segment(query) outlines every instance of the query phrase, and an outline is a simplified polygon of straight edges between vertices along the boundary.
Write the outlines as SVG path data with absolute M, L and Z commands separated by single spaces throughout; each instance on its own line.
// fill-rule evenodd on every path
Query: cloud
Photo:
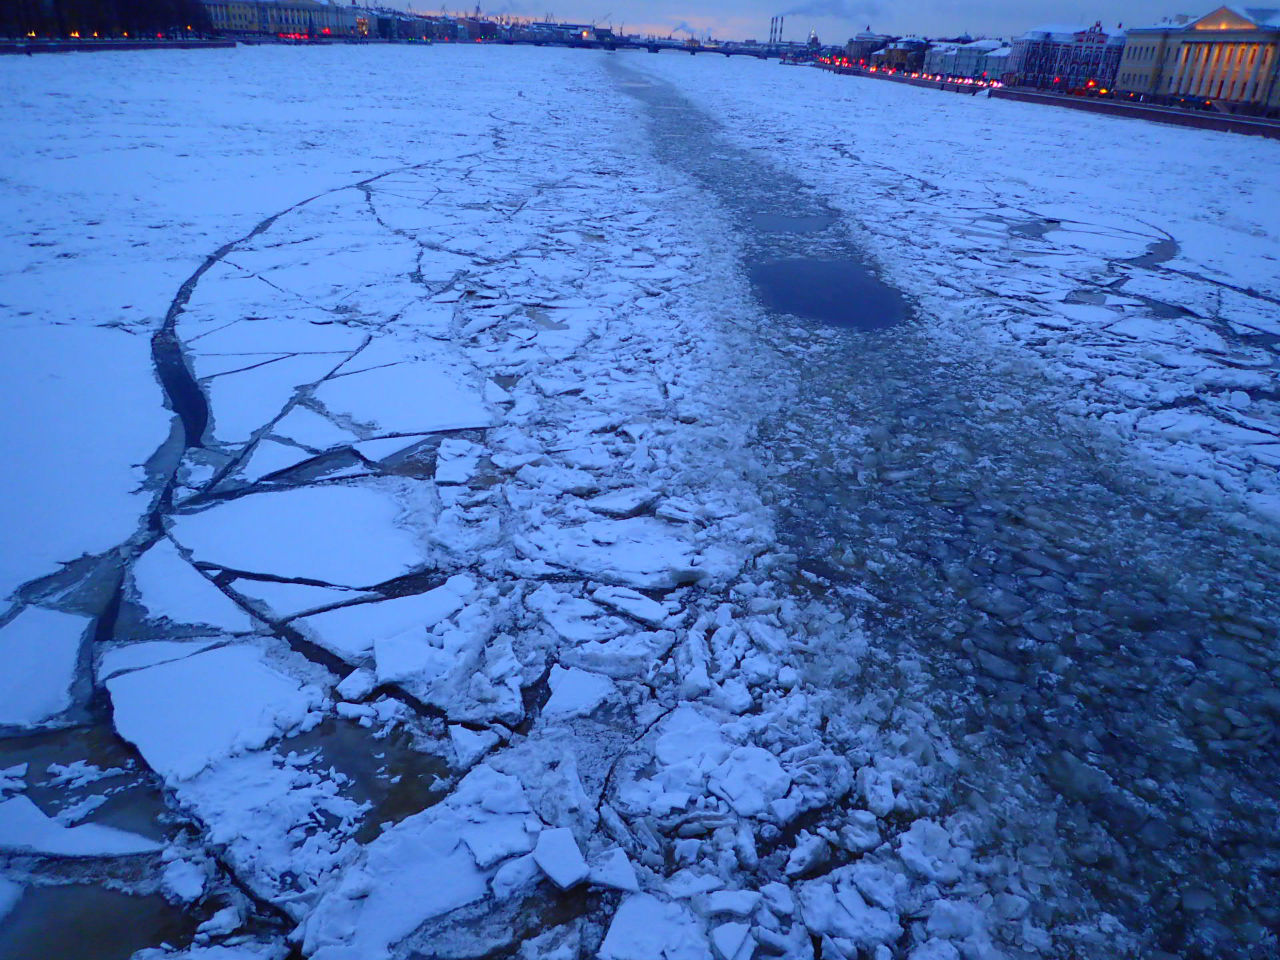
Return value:
M 883 8 L 882 3 L 877 0 L 810 0 L 784 12 L 782 16 L 800 16 L 823 17 L 851 20 L 857 20 L 881 14 Z

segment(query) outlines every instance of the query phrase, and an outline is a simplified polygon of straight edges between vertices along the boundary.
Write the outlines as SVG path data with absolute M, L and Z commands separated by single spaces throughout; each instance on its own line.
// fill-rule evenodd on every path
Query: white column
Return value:
M 1246 47 L 1244 43 L 1236 43 L 1234 47 L 1229 69 L 1226 75 L 1226 84 L 1224 88 L 1224 93 L 1228 100 L 1237 100 L 1241 67 Z
M 1252 102 L 1256 98 L 1264 60 L 1268 59 L 1270 47 L 1264 47 L 1260 44 L 1253 44 L 1252 48 L 1254 55 L 1253 66 L 1249 80 L 1242 95 L 1241 99 L 1247 102 Z
M 1202 44 L 1188 44 L 1188 55 L 1185 69 L 1178 85 L 1177 94 L 1189 94 L 1196 80 L 1200 58 L 1203 54 L 1204 48 Z
M 1175 94 L 1181 92 L 1191 54 L 1191 46 L 1186 43 L 1181 43 L 1178 48 L 1176 61 L 1172 68 L 1171 75 L 1173 82 L 1165 91 L 1156 90 L 1157 93 Z
M 1211 73 L 1211 64 L 1217 52 L 1217 45 L 1210 42 L 1203 45 L 1204 47 L 1191 92 L 1194 97 L 1204 98 L 1204 91 Z

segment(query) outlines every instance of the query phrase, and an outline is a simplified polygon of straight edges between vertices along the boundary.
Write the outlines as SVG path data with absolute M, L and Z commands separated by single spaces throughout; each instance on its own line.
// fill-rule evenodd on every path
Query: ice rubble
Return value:
M 1068 171 L 1061 134 L 1063 117 L 1034 105 L 939 96 L 931 91 L 810 71 L 786 77 L 744 63 L 719 71 L 715 63 L 644 62 L 645 70 L 678 83 L 682 93 L 720 119 L 720 132 L 733 144 L 764 151 L 861 226 L 866 248 L 894 285 L 912 296 L 935 337 L 954 339 L 963 352 L 977 333 L 993 345 L 1016 345 L 1062 383 L 1061 410 L 1116 434 L 1147 468 L 1176 479 L 1186 496 L 1214 501 L 1232 497 L 1246 515 L 1272 525 L 1280 514 L 1280 486 L 1271 456 L 1280 423 L 1275 356 L 1278 239 L 1259 199 L 1277 174 L 1275 153 L 1267 141 L 1101 117 L 1073 117 L 1077 134 L 1099 147 L 1100 162 Z M 858 133 L 850 145 L 833 145 L 817 130 L 793 137 L 817 98 L 828 104 L 841 127 Z M 864 145 L 895 134 L 905 113 L 922 118 L 920 130 L 890 154 L 872 157 Z M 1237 151 L 1239 174 L 1223 188 L 1217 167 L 1218 145 Z M 1018 133 L 973 140 L 974 123 Z M 1252 414 L 1247 423 L 1231 399 L 1234 390 L 1246 394 Z M 762 119 L 757 105 L 763 95 L 778 107 Z M 1150 150 L 1135 151 L 1133 137 L 1140 131 Z M 1174 171 L 1164 159 L 1174 154 L 1186 160 Z M 973 150 L 955 151 L 960 138 Z

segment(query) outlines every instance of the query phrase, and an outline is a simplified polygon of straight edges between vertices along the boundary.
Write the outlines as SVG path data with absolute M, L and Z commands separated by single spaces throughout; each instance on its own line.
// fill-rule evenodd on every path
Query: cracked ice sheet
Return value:
M 480 161 L 457 164 L 457 172 L 474 162 L 484 176 L 460 180 L 438 204 L 466 203 L 494 209 L 467 211 L 471 234 L 508 229 L 540 241 L 556 222 L 582 230 L 571 248 L 547 249 L 551 270 L 474 277 L 479 299 L 514 301 L 487 312 L 481 324 L 497 318 L 489 335 L 478 325 L 467 330 L 458 357 L 490 374 L 531 373 L 527 381 L 512 388 L 513 418 L 528 432 L 530 450 L 514 436 L 485 445 L 514 459 L 527 455 L 549 468 L 531 483 L 502 481 L 510 501 L 502 507 L 484 503 L 485 488 L 457 475 L 459 506 L 450 512 L 450 532 L 476 523 L 480 547 L 458 551 L 461 560 L 500 582 L 513 555 L 506 524 L 537 545 L 581 561 L 574 596 L 596 612 L 588 629 L 560 624 L 586 645 L 531 622 L 497 636 L 486 621 L 447 628 L 437 649 L 422 637 L 374 639 L 378 669 L 427 695 L 438 694 L 441 710 L 471 709 L 462 689 L 465 680 L 485 697 L 469 720 L 478 726 L 492 727 L 496 702 L 503 722 L 513 724 L 527 713 L 520 687 L 533 684 L 546 663 L 562 652 L 567 665 L 619 681 L 592 680 L 613 710 L 625 697 L 649 700 L 648 688 L 622 680 L 656 674 L 663 702 L 676 701 L 676 660 L 665 655 L 688 631 L 636 634 L 633 626 L 588 601 L 603 580 L 670 587 L 691 567 L 717 587 L 767 538 L 738 472 L 748 468 L 735 459 L 745 428 L 720 408 L 695 407 L 708 421 L 697 427 L 673 421 L 679 395 L 695 399 L 731 365 L 734 350 L 723 345 L 715 318 L 750 310 L 718 287 L 732 268 L 688 259 L 656 269 L 614 267 L 637 249 L 652 249 L 651 261 L 678 245 L 694 256 L 698 249 L 682 232 L 691 194 L 675 191 L 650 165 L 613 146 L 638 128 L 628 102 L 601 88 L 599 73 L 565 72 L 559 51 L 511 51 L 512 73 L 498 71 L 469 87 L 450 85 L 477 116 L 476 97 L 486 97 L 530 121 L 527 134 Z M 208 693 L 172 706 L 180 724 L 195 725 L 213 763 L 176 787 L 178 800 L 208 826 L 205 841 L 228 851 L 226 861 L 239 878 L 301 920 L 310 908 L 312 894 L 323 889 L 327 898 L 315 917 L 334 952 L 350 948 L 352 937 L 371 948 L 355 952 L 361 959 L 393 941 L 435 909 L 420 896 L 402 908 L 401 871 L 420 871 L 430 882 L 432 865 L 444 860 L 464 891 L 474 887 L 474 870 L 504 877 L 491 890 L 519 888 L 530 864 L 524 859 L 535 835 L 523 822 L 495 824 L 486 806 L 496 791 L 477 801 L 460 789 L 458 801 L 435 816 L 470 835 L 465 850 L 444 847 L 422 821 L 386 833 L 360 855 L 344 827 L 325 829 L 331 818 L 349 821 L 355 813 L 333 796 L 333 782 L 314 782 L 285 762 L 288 740 L 230 756 L 258 738 L 241 743 L 220 723 Z M 368 566 L 391 558 L 394 573 L 416 564 L 417 552 L 402 561 L 395 510 L 378 510 L 371 525 L 324 491 L 366 488 L 327 487 L 239 498 L 172 519 L 175 538 L 202 559 L 270 574 L 363 584 L 382 576 Z M 564 821 L 590 822 L 594 798 L 586 795 L 617 747 L 616 733 L 574 744 L 542 738 L 545 728 L 595 722 L 589 698 L 574 697 L 560 723 L 537 725 L 525 751 L 527 770 L 520 774 L 550 807 L 565 806 Z M 743 728 L 708 768 L 692 780 L 717 818 L 735 818 L 727 803 L 710 791 L 711 784 L 752 811 L 790 784 L 766 758 L 772 751 L 745 745 L 752 732 Z M 668 522 L 649 517 L 605 521 L 578 502 L 568 487 L 615 489 L 619 480 L 630 488 L 652 488 L 663 509 L 703 488 L 715 476 L 718 493 L 734 503 L 722 525 L 687 509 L 667 512 L 685 518 Z M 118 655 L 139 670 L 115 675 L 111 683 L 143 718 L 159 716 L 157 681 L 218 651 L 196 652 L 188 658 L 172 647 Z M 225 347 L 242 335 L 262 349 L 296 349 L 267 336 L 315 333 L 320 341 L 346 325 L 298 325 L 288 332 L 253 321 L 238 322 L 189 344 Z M 261 668 L 245 668 L 253 693 L 265 685 L 263 731 L 287 727 L 295 713 L 274 718 L 277 704 L 289 707 L 300 695 L 264 679 Z M 279 304 L 282 297 L 259 290 L 239 301 L 200 293 L 194 298 L 192 331 L 212 329 L 214 314 L 232 304 Z M 446 689 L 433 690 L 417 663 L 444 649 L 457 653 Z M 616 175 L 635 179 L 623 216 L 611 206 L 602 218 L 598 200 L 603 184 L 616 185 Z M 679 299 L 670 293 L 684 271 L 705 278 L 705 299 Z M 549 325 L 518 318 L 505 322 L 516 303 L 555 303 L 548 308 Z M 702 944 L 704 923 L 680 906 L 671 908 L 691 943 Z M 546 787 L 542 771 L 551 757 L 584 773 L 562 774 L 565 789 Z M 167 758 L 160 742 L 149 749 L 156 766 L 188 769 L 185 755 Z M 627 615 L 653 622 L 659 613 L 641 598 L 631 596 Z M 446 180 L 446 170 L 424 170 L 415 199 Z M 616 842 L 597 833 L 584 840 L 588 862 Z M 715 648 L 729 670 L 741 655 L 725 641 Z M 576 427 L 586 413 L 601 421 L 599 437 Z M 581 397 L 553 385 L 576 378 L 588 386 Z M 741 684 L 731 699 L 740 711 L 750 706 L 751 696 Z M 642 878 L 646 889 L 661 888 L 665 879 L 647 870 Z M 733 388 L 716 388 L 716 401 L 733 408 Z M 736 930 L 720 931 L 716 943 L 732 944 Z M 514 169 L 510 177 L 492 177 L 501 162 Z M 300 239 L 287 217 L 281 220 L 290 241 Z M 562 495 L 543 476 L 568 480 Z M 645 702 L 643 722 L 655 720 L 654 702 Z M 336 535 L 326 527 L 336 520 L 351 526 Z M 236 286 L 229 276 L 215 275 L 213 285 Z M 221 684 L 227 677 L 215 670 L 201 675 Z M 352 908 L 361 914 L 359 926 L 346 924 Z M 435 333 L 445 332 L 436 313 L 429 322 Z M 581 541 L 583 523 L 592 524 L 590 542 Z M 410 191 L 409 176 L 399 176 L 395 186 Z M 377 192 L 383 208 L 394 186 Z M 522 87 L 529 93 L 519 104 L 511 93 Z M 676 614 L 682 601 L 670 599 L 664 607 Z M 255 242 L 255 249 L 273 241 L 269 232 Z M 743 788 L 759 783 L 760 800 Z M 576 143 L 570 156 L 562 149 L 566 138 Z M 588 276 L 582 289 L 563 287 Z M 766 663 L 757 673 L 769 677 L 773 663 Z M 700 869 L 710 869 L 714 858 L 708 853 Z M 684 643 L 677 656 L 695 657 Z M 700 677 L 709 676 L 704 650 Z M 626 591 L 601 593 L 616 600 Z M 554 112 L 556 125 L 541 129 Z M 556 363 L 572 353 L 572 364 Z M 513 809 L 502 816 L 527 816 Z
M 424 561 L 412 534 L 396 524 L 401 511 L 393 497 L 371 486 L 322 486 L 248 495 L 174 520 L 173 537 L 192 553 L 193 559 L 245 572 L 316 580 L 339 586 L 371 586 L 409 572 Z
M 138 467 L 169 432 L 171 420 L 152 376 L 149 343 L 124 332 L 79 326 L 41 328 L 9 319 L 0 329 L 0 447 L 9 465 L 0 477 L 0 598 L 27 580 L 54 572 L 58 564 L 107 550 L 131 535 L 152 497 L 142 486 L 143 471 Z
M 171 422 L 152 374 L 149 337 L 179 287 L 211 252 L 289 203 L 401 166 L 473 152 L 492 121 L 466 97 L 445 103 L 419 86 L 421 62 L 415 51 L 399 50 L 374 58 L 326 49 L 301 73 L 290 51 L 247 47 L 203 57 L 204 51 L 176 51 L 176 58 L 115 57 L 0 65 L 0 84 L 15 94 L 0 105 L 5 138 L 0 177 L 9 187 L 0 196 L 0 278 L 6 317 L 0 336 L 0 451 L 23 464 L 0 478 L 0 596 L 78 556 L 104 551 L 130 536 L 149 500 L 137 468 L 166 436 Z M 455 82 L 488 90 L 502 83 L 489 77 L 485 58 L 467 50 L 448 67 Z M 373 75 L 380 107 L 373 118 L 344 94 L 352 70 Z M 449 135 L 426 145 L 417 120 L 426 109 Z M 83 110 L 83 90 L 100 91 L 94 111 Z M 296 84 L 302 94 L 282 102 L 279 92 Z M 52 127 L 62 131 L 55 145 L 46 135 Z

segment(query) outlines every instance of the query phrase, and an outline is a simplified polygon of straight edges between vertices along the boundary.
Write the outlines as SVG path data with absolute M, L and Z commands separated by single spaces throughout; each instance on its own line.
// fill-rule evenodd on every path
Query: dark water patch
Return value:
M 79 822 L 100 824 L 126 830 L 157 840 L 165 840 L 170 830 L 169 817 L 158 782 L 130 746 L 121 741 L 109 724 L 98 723 L 87 726 L 0 739 L 0 768 L 27 763 L 26 796 L 47 813 L 52 815 L 97 796 L 107 796 L 105 802 L 89 811 Z M 84 781 L 78 780 L 74 765 L 81 760 L 101 772 L 114 771 L 108 776 L 97 777 L 95 770 L 83 769 Z
M 187 363 L 177 337 L 167 328 L 157 333 L 152 342 L 153 361 L 157 375 L 173 409 L 183 425 L 186 448 L 199 447 L 209 420 L 208 402 Z
M 748 216 L 751 228 L 762 233 L 796 233 L 800 234 L 821 232 L 833 226 L 836 218 L 825 215 L 803 215 L 764 213 L 753 213 Z
M 139 950 L 165 943 L 176 946 L 186 945 L 193 938 L 197 920 L 159 896 L 131 896 L 94 885 L 73 885 L 28 888 L 12 911 L 0 924 L 0 960 L 126 960 Z
M 884 284 L 860 262 L 845 260 L 778 260 L 754 264 L 747 269 L 758 297 L 769 310 L 864 331 L 882 329 L 902 322 L 907 316 L 907 306 L 901 294 Z
M 436 804 L 446 796 L 452 770 L 441 757 L 418 749 L 411 735 L 399 730 L 381 739 L 375 738 L 372 731 L 352 722 L 327 720 L 314 729 L 288 741 L 287 748 L 300 754 L 317 751 L 318 755 L 311 765 L 321 768 L 331 767 L 349 779 L 348 790 L 353 799 L 372 805 L 355 837 L 358 842 L 367 843 L 376 838 L 387 825 L 397 823 Z
M 859 331 L 878 330 L 893 326 L 909 317 L 903 296 L 879 279 L 870 259 L 843 226 L 840 215 L 791 174 L 724 140 L 714 120 L 691 104 L 670 84 L 639 77 L 633 71 L 610 61 L 609 68 L 622 88 L 645 106 L 656 154 L 662 163 L 693 181 L 716 201 L 736 225 L 744 263 L 761 304 L 773 314 L 789 315 Z
M 1171 238 L 1163 238 L 1149 244 L 1146 251 L 1140 256 L 1119 261 L 1139 267 L 1150 268 L 1159 266 L 1178 256 L 1180 252 L 1180 245 Z

